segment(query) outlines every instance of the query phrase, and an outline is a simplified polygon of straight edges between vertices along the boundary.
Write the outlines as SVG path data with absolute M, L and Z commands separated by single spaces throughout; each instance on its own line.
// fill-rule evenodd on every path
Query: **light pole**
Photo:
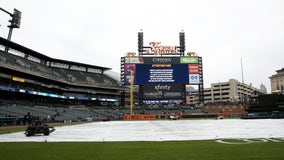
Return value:
M 7 26 L 9 29 L 9 31 L 7 39 L 8 40 L 10 41 L 11 39 L 13 28 L 20 28 L 21 18 L 21 12 L 18 10 L 14 8 L 14 12 L 12 13 L 11 13 L 0 7 L 0 11 L 1 10 L 6 13 L 10 15 L 13 18 L 10 20 L 9 21 L 11 24 Z M 5 51 L 8 51 L 8 48 L 6 47 Z

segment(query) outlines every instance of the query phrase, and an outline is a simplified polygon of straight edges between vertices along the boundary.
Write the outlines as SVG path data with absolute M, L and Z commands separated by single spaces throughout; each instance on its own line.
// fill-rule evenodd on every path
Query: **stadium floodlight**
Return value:
M 11 39 L 13 28 L 20 28 L 21 18 L 21 12 L 18 10 L 14 8 L 14 12 L 12 13 L 11 13 L 0 7 L 0 11 L 1 10 L 6 13 L 9 14 L 12 18 L 12 19 L 8 21 L 11 23 L 9 26 L 7 26 L 9 29 L 9 31 L 7 39 L 10 41 Z M 6 51 L 8 50 L 7 48 Z
M 139 32 L 138 33 L 138 51 L 139 55 L 141 55 L 143 51 L 143 32 L 141 31 Z
M 11 21 L 11 25 L 7 27 L 17 28 L 20 28 L 21 18 L 21 12 L 19 10 L 15 9 L 14 10 L 14 14 L 12 16 L 12 20 L 9 20 L 10 23 Z
M 181 30 L 183 31 L 179 33 L 180 43 L 180 51 L 181 55 L 184 55 L 185 49 L 185 34 L 183 30 Z
M 21 14 L 21 12 L 16 9 L 14 9 L 14 14 L 11 15 L 12 18 L 13 19 L 8 21 L 11 22 L 11 25 L 7 26 L 10 28 L 9 31 L 8 38 L 6 38 L 10 41 L 11 39 L 13 28 L 20 28 Z

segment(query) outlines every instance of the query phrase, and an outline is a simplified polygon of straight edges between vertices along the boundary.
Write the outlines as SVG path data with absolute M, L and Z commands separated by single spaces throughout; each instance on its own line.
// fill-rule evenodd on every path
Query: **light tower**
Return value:
M 0 7 L 0 11 L 1 10 L 6 13 L 10 15 L 13 18 L 10 20 L 9 21 L 11 24 L 7 26 L 9 29 L 9 33 L 7 38 L 10 42 L 11 39 L 13 28 L 20 28 L 21 18 L 21 12 L 18 10 L 14 8 L 14 12 L 12 13 L 11 13 Z
M 7 39 L 8 40 L 10 41 L 11 40 L 13 28 L 20 28 L 21 18 L 21 12 L 18 10 L 14 8 L 14 11 L 15 12 L 11 13 L 0 7 L 0 11 L 1 10 L 6 13 L 10 15 L 13 18 L 10 20 L 9 21 L 11 24 L 7 26 L 9 29 L 9 31 Z M 8 52 L 8 49 L 10 48 L 6 47 L 5 50 L 5 52 Z

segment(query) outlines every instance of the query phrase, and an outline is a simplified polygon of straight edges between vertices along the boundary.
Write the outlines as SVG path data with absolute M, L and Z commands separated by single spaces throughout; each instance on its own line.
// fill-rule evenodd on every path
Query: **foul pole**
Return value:
M 132 119 L 132 115 L 133 103 L 133 70 L 130 70 L 130 119 Z

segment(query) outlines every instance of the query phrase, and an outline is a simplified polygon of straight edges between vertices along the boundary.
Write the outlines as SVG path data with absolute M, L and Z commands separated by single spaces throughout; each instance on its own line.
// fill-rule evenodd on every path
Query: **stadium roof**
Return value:
M 0 45 L 2 44 L 3 46 L 8 47 L 21 52 L 25 54 L 30 55 L 34 57 L 38 58 L 42 60 L 55 62 L 68 64 L 80 66 L 91 68 L 96 68 L 100 69 L 104 71 L 107 70 L 111 70 L 111 68 L 104 67 L 93 65 L 81 63 L 77 62 L 69 61 L 58 59 L 56 59 L 52 58 L 40 53 L 28 48 L 14 42 L 8 40 L 1 37 L 0 38 Z

